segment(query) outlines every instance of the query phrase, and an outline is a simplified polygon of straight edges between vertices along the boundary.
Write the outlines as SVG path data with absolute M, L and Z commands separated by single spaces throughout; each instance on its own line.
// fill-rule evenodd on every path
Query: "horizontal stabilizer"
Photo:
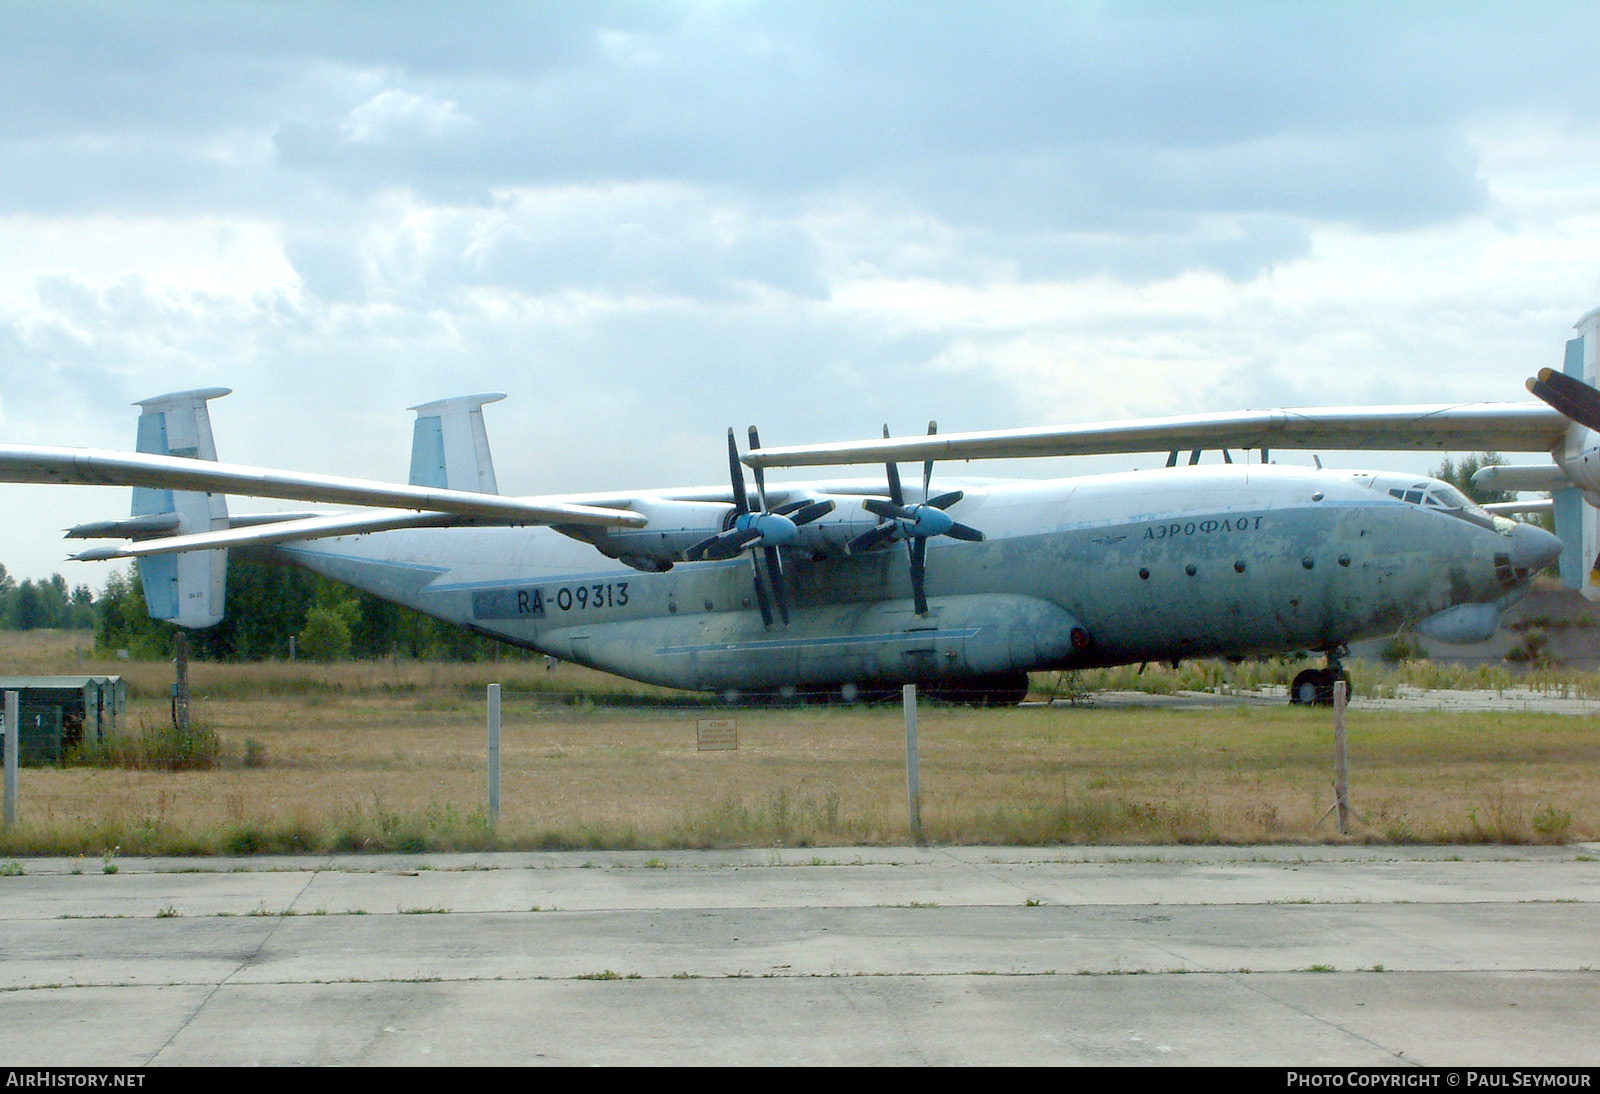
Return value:
M 140 539 L 171 534 L 179 530 L 183 519 L 175 512 L 166 512 L 76 525 L 66 530 L 64 538 L 75 539 L 105 538 L 124 539 Z M 236 529 L 307 519 L 326 515 L 321 512 L 291 512 L 252 514 L 229 514 L 225 516 L 226 527 Z
M 76 525 L 66 530 L 64 537 L 81 539 L 94 538 L 137 539 L 173 533 L 181 526 L 182 519 L 176 511 L 143 515 Z
M 322 512 L 300 511 L 298 512 L 274 512 L 251 514 L 229 514 L 227 526 L 233 529 L 255 527 L 263 525 L 309 519 L 329 515 Z
M 1481 507 L 1489 513 L 1497 515 L 1531 514 L 1554 515 L 1555 503 L 1551 498 L 1485 504 Z
M 58 484 L 114 485 L 211 492 L 302 501 L 389 507 L 503 519 L 519 523 L 541 524 L 556 523 L 640 527 L 646 519 L 629 511 L 573 504 L 557 498 L 507 498 L 501 496 L 218 463 L 179 457 L 87 449 L 0 444 L 0 481 Z
M 418 527 L 447 527 L 465 523 L 478 524 L 480 520 L 453 515 L 394 509 L 356 514 L 333 514 L 303 515 L 298 519 L 196 534 L 155 539 L 122 547 L 95 548 L 72 556 L 74 561 L 104 561 L 123 558 L 137 558 L 201 550 L 271 545 L 279 543 Z

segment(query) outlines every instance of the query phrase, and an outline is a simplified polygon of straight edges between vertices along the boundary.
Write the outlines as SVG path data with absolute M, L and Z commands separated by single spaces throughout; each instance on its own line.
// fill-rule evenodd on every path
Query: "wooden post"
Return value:
M 903 685 L 903 705 L 906 733 L 906 751 L 908 806 L 911 836 L 914 843 L 922 843 L 922 833 L 919 761 L 917 735 L 917 690 L 915 684 Z
M 1348 684 L 1343 680 L 1337 680 L 1334 684 L 1334 737 L 1335 759 L 1335 790 L 1338 832 L 1342 835 L 1347 835 L 1349 830 L 1349 806 L 1345 724 Z
M 500 809 L 500 740 L 501 718 L 501 684 L 493 683 L 487 688 L 488 714 L 487 732 L 488 736 L 488 800 L 489 822 L 492 827 L 498 824 Z
M 174 727 L 180 735 L 187 735 L 190 724 L 189 710 L 190 700 L 188 676 L 189 649 L 186 632 L 180 630 L 175 636 L 175 680 L 172 713 Z

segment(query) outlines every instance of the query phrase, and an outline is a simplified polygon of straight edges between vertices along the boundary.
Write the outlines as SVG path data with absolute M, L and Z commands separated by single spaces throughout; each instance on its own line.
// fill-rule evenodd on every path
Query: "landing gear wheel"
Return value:
M 1316 669 L 1308 669 L 1299 673 L 1291 684 L 1289 698 L 1291 705 L 1332 705 L 1332 684 L 1330 675 L 1326 670 Z
M 1341 668 L 1336 670 L 1322 669 L 1307 669 L 1298 674 L 1289 688 L 1289 700 L 1292 705 L 1332 706 L 1334 701 L 1334 685 L 1336 681 L 1344 681 L 1349 695 L 1349 678 L 1347 673 Z

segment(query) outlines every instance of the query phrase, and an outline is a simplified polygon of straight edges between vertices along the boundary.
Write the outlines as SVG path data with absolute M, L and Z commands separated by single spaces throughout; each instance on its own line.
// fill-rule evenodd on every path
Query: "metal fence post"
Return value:
M 488 708 L 487 722 L 488 744 L 488 804 L 489 822 L 492 827 L 498 824 L 500 809 L 500 741 L 501 719 L 501 684 L 488 684 L 487 694 Z
M 8 828 L 16 823 L 18 785 L 17 774 L 20 749 L 20 697 L 17 691 L 11 690 L 4 693 L 4 823 Z
M 903 685 L 903 704 L 906 733 L 906 751 L 908 806 L 911 835 L 913 842 L 920 844 L 922 839 L 920 776 L 917 735 L 917 689 L 915 684 Z
M 1345 719 L 1348 685 L 1343 679 L 1334 682 L 1335 791 L 1338 830 L 1342 836 L 1349 833 L 1349 799 L 1346 751 Z

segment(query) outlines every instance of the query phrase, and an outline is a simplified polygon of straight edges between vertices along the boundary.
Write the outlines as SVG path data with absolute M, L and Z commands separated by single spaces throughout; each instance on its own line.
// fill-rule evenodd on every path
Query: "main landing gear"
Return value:
M 1297 674 L 1289 688 L 1289 701 L 1291 705 L 1307 705 L 1332 706 L 1334 701 L 1334 684 L 1338 681 L 1344 681 L 1349 695 L 1349 676 L 1342 666 L 1340 658 L 1342 650 L 1332 649 L 1327 651 L 1327 667 L 1323 669 L 1308 669 Z

